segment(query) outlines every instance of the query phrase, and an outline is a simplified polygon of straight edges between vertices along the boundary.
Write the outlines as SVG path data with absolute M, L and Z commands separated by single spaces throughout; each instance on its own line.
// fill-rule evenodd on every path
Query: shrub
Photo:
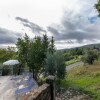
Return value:
M 98 55 L 96 51 L 92 50 L 88 50 L 88 52 L 87 50 L 85 54 L 82 58 L 82 61 L 89 64 L 93 64 L 96 59 L 98 59 Z
M 45 69 L 46 67 L 46 71 L 49 75 L 53 75 L 57 76 L 58 81 L 59 80 L 64 79 L 66 70 L 65 61 L 63 55 L 60 53 L 57 52 L 53 54 L 48 54 L 47 57 L 46 61 L 46 65 Z

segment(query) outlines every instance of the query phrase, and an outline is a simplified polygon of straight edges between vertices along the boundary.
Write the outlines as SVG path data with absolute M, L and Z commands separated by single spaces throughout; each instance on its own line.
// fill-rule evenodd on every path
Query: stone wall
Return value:
M 26 94 L 21 94 L 20 96 L 20 100 L 51 100 L 51 96 L 50 92 L 51 94 L 50 85 L 48 84 L 44 84 L 38 88 L 33 90 Z
M 22 94 L 19 96 L 19 100 L 55 100 L 55 80 L 54 76 L 48 76 L 48 77 L 45 84 L 44 84 L 38 88 L 36 89 L 34 89 L 28 93 Z
M 55 81 L 53 80 L 55 80 L 54 76 L 48 76 L 45 84 L 44 84 L 36 89 L 34 89 L 28 93 L 23 94 L 19 95 L 19 100 L 55 100 Z

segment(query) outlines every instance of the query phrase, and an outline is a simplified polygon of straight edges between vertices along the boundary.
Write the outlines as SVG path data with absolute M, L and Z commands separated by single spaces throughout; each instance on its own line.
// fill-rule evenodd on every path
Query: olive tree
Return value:
M 50 52 L 47 56 L 47 58 L 45 62 L 46 62 L 45 68 L 46 66 L 46 71 L 49 75 L 53 75 L 57 77 L 58 80 L 60 80 L 64 79 L 66 73 L 66 69 L 65 62 L 63 55 L 61 53 L 55 52 L 54 54 L 50 54 Z
M 88 50 L 88 52 L 87 50 L 82 58 L 83 62 L 90 64 L 93 64 L 96 59 L 98 59 L 98 55 L 96 51 L 94 50 Z

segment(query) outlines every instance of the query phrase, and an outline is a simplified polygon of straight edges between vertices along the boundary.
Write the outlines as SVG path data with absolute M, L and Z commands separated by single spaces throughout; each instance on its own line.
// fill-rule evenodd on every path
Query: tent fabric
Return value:
M 4 61 L 3 65 L 14 65 L 19 64 L 19 61 L 17 60 L 9 60 L 5 62 Z

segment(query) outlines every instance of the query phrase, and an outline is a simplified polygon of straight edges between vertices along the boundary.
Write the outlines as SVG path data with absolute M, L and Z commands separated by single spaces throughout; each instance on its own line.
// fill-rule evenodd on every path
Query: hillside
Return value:
M 100 43 L 96 43 L 98 44 L 90 44 L 78 47 L 67 49 L 68 48 L 59 50 L 57 51 L 65 51 L 77 48 L 100 48 Z
M 70 70 L 69 70 L 65 79 L 65 80 L 62 81 L 62 86 L 65 87 L 71 87 L 84 92 L 85 93 L 89 95 L 94 99 L 92 100 L 100 100 L 100 62 L 96 61 L 93 65 L 87 65 L 87 64 L 79 66 L 75 68 L 73 68 Z

